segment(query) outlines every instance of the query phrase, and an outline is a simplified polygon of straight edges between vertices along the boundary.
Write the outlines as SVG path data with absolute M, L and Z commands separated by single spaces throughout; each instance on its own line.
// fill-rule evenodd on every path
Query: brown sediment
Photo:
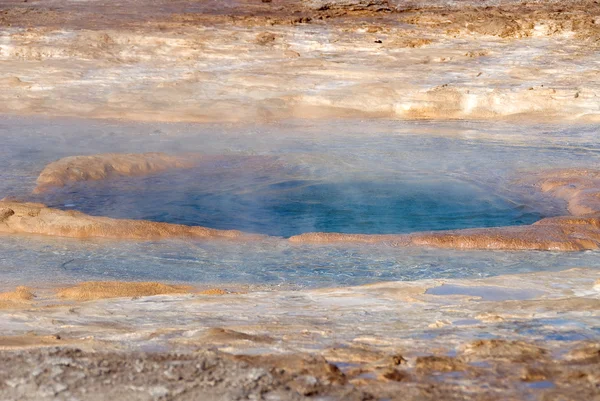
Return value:
M 61 187 L 74 182 L 101 180 L 117 176 L 141 176 L 173 169 L 194 167 L 198 161 L 198 157 L 186 156 L 175 156 L 157 152 L 155 153 L 131 154 L 112 153 L 87 156 L 78 156 L 66 157 L 47 165 L 37 179 L 37 185 L 33 192 L 40 193 L 52 187 Z
M 400 17 L 403 22 L 440 29 L 449 33 L 470 33 L 508 37 L 525 37 L 531 34 L 535 24 L 549 25 L 542 33 L 557 34 L 565 30 L 583 31 L 595 29 L 595 18 L 600 10 L 598 3 L 593 0 L 574 0 L 563 2 L 529 2 L 518 0 L 504 2 L 500 5 L 493 1 L 478 1 L 442 2 L 434 0 L 423 1 L 369 0 L 287 0 L 283 2 L 253 2 L 241 0 L 199 4 L 195 2 L 162 0 L 146 6 L 144 10 L 137 8 L 125 9 L 115 1 L 93 2 L 86 7 L 58 2 L 52 8 L 28 3 L 5 5 L 0 1 L 0 23 L 8 26 L 53 28 L 59 26 L 70 28 L 91 27 L 97 29 L 120 27 L 130 28 L 139 27 L 142 23 L 159 24 L 163 32 L 173 26 L 168 23 L 173 21 L 206 24 L 233 23 L 251 25 L 283 25 L 349 22 L 363 22 L 376 17 L 379 24 L 388 24 Z
M 296 243 L 358 243 L 373 244 L 380 243 L 392 246 L 428 246 L 441 248 L 460 249 L 519 250 L 545 250 L 568 251 L 592 250 L 600 248 L 600 215 L 594 215 L 586 218 L 562 217 L 544 219 L 528 226 L 470 229 L 395 235 L 382 235 L 327 233 L 308 233 L 290 237 L 290 241 Z
M 18 349 L 34 347 L 54 346 L 61 345 L 65 345 L 69 342 L 64 341 L 59 335 L 45 335 L 25 334 L 27 335 L 0 336 L 0 349 Z
M 182 285 L 169 285 L 156 282 L 130 282 L 109 281 L 105 282 L 87 282 L 81 283 L 75 286 L 59 290 L 57 294 L 59 298 L 80 301 L 85 301 L 108 298 L 131 297 L 135 297 L 189 293 L 193 287 Z
M 545 4 L 521 2 L 516 2 L 496 7 L 479 7 L 473 4 L 458 7 L 442 8 L 425 8 L 409 11 L 402 18 L 404 22 L 433 29 L 438 28 L 450 35 L 482 35 L 513 39 L 530 37 L 536 35 L 560 35 L 568 32 L 573 33 L 580 39 L 597 39 L 600 35 L 600 29 L 594 17 L 600 9 L 599 5 L 594 1 L 571 1 L 565 10 L 565 5 L 558 2 Z
M 567 251 L 593 250 L 600 248 L 600 232 L 597 227 L 600 222 L 600 215 L 573 223 L 571 219 L 552 218 L 544 219 L 529 226 L 472 229 L 412 234 L 408 236 L 410 245 L 457 249 L 522 250 L 544 250 Z
M 537 187 L 542 191 L 567 202 L 571 216 L 545 218 L 531 225 L 525 226 L 468 229 L 398 235 L 375 235 L 328 233 L 307 233 L 291 237 L 290 241 L 296 243 L 364 243 L 368 244 L 383 243 L 394 246 L 429 246 L 441 248 L 464 249 L 519 250 L 545 250 L 568 251 L 592 250 L 600 248 L 600 170 L 563 169 L 544 172 L 535 178 Z
M 495 359 L 506 360 L 512 362 L 527 362 L 540 361 L 549 358 L 549 352 L 543 348 L 533 344 L 521 341 L 512 341 L 497 339 L 489 340 L 478 340 L 463 346 L 461 354 L 466 360 L 484 360 Z
M 376 349 L 372 349 L 365 347 L 355 346 L 351 347 L 347 347 L 336 347 L 328 349 L 323 352 L 324 357 L 331 361 L 338 361 L 348 363 L 367 363 L 372 364 L 382 360 L 389 355 Z M 400 362 L 396 363 L 400 365 Z
M 464 371 L 468 369 L 468 365 L 459 359 L 454 357 L 446 356 L 437 356 L 431 355 L 429 356 L 417 357 L 415 363 L 416 370 L 422 373 L 431 371 L 444 372 Z
M 208 295 L 212 296 L 217 295 L 224 295 L 229 294 L 229 292 L 223 289 L 219 288 L 211 288 L 209 289 L 203 290 L 198 293 L 199 294 L 204 295 Z
M 340 385 L 347 383 L 347 378 L 345 374 L 341 372 L 339 368 L 332 364 L 322 357 L 308 354 L 304 355 L 300 354 L 292 354 L 290 355 L 264 355 L 256 356 L 242 355 L 236 356 L 236 359 L 242 361 L 252 364 L 267 365 L 288 375 L 299 376 L 297 380 L 296 379 L 287 384 L 295 391 L 304 396 L 314 395 L 323 390 L 325 386 L 333 384 Z M 314 380 L 317 376 L 320 380 Z
M 232 342 L 245 341 L 257 343 L 273 343 L 275 339 L 267 335 L 258 335 L 245 333 L 229 329 L 221 328 L 211 328 L 204 333 L 201 337 L 200 340 L 205 343 L 228 343 Z
M 105 238 L 150 239 L 173 238 L 202 238 L 221 239 L 254 240 L 265 237 L 260 235 L 246 234 L 236 230 L 220 230 L 197 226 L 189 226 L 140 220 L 115 219 L 104 217 L 91 216 L 75 211 L 65 211 L 49 208 L 42 204 L 34 203 L 24 203 L 5 201 L 0 201 L 0 213 L 7 216 L 0 220 L 0 233 L 17 234 L 35 234 L 79 238 Z
M 600 171 L 591 169 L 559 169 L 539 174 L 539 185 L 542 191 L 550 194 L 557 198 L 564 200 L 568 203 L 568 209 L 571 214 L 575 216 L 582 216 L 600 212 Z
M 35 296 L 31 289 L 27 287 L 23 286 L 19 286 L 14 290 L 16 291 L 0 293 L 0 309 L 4 309 L 17 308 L 25 306 L 30 305 Z
M 582 346 L 571 350 L 566 356 L 565 359 L 572 363 L 600 363 L 600 343 L 591 342 Z

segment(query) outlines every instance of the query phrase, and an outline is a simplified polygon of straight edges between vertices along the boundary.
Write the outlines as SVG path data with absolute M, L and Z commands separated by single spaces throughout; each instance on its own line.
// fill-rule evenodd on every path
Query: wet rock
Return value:
M 528 362 L 533 362 L 547 359 L 549 355 L 548 351 L 542 348 L 532 344 L 520 341 L 512 341 L 495 339 L 489 340 L 479 340 L 471 343 L 463 347 L 462 352 L 462 356 L 469 360 L 498 359 L 521 363 Z
M 264 5 L 261 1 L 227 2 L 195 2 L 191 9 L 165 0 L 154 1 L 142 14 L 124 12 L 111 1 L 93 3 L 89 9 L 59 5 L 65 0 L 58 0 L 56 8 L 6 6 L 0 15 L 0 25 L 14 25 L 16 32 L 8 34 L 1 54 L 8 71 L 22 71 L 22 61 L 26 59 L 28 68 L 18 75 L 33 82 L 28 84 L 11 75 L 0 85 L 11 88 L 0 92 L 0 106 L 3 112 L 162 121 L 202 121 L 241 122 L 292 118 L 305 113 L 313 117 L 429 118 L 492 119 L 508 116 L 530 119 L 576 120 L 597 122 L 599 114 L 593 94 L 598 92 L 594 50 L 600 36 L 599 5 L 589 0 L 568 3 L 568 12 L 558 9 L 557 2 L 496 2 L 364 0 L 295 0 Z M 558 93 L 531 91 L 519 86 L 529 78 L 520 76 L 502 86 L 496 81 L 515 69 L 496 62 L 493 70 L 486 69 L 475 90 L 468 77 L 476 75 L 483 66 L 450 56 L 440 56 L 441 48 L 421 49 L 399 57 L 384 51 L 399 46 L 417 49 L 422 45 L 417 38 L 433 38 L 445 42 L 444 47 L 464 55 L 465 46 L 494 48 L 499 60 L 510 58 L 512 45 L 519 47 L 529 71 L 536 71 L 531 80 L 551 78 L 545 72 L 546 57 L 555 57 L 564 73 L 552 74 L 551 80 Z M 290 67 L 285 59 L 269 59 L 270 46 L 256 47 L 254 37 L 273 24 L 283 28 L 276 34 L 295 42 L 304 59 L 327 62 L 344 57 L 351 59 L 364 51 L 359 43 L 364 40 L 381 40 L 384 46 L 371 46 L 370 64 L 361 68 L 345 63 L 338 63 L 336 76 L 344 82 L 342 90 L 328 84 L 331 74 L 314 74 L 314 68 Z M 159 72 L 166 66 L 174 70 L 192 68 L 188 60 L 198 60 L 200 65 L 217 62 L 216 69 L 226 68 L 229 74 L 206 82 L 182 78 L 171 88 Z M 326 22 L 327 35 L 318 34 L 312 46 L 303 46 L 303 35 L 295 35 L 287 27 L 311 21 Z M 127 81 L 81 79 L 88 74 L 84 60 L 91 60 L 109 76 L 120 76 L 125 68 L 137 66 L 145 72 L 130 75 Z M 422 81 L 432 83 L 451 72 L 458 74 L 456 82 L 465 83 L 454 93 L 425 92 L 420 89 Z M 535 53 L 528 50 L 535 42 L 517 43 L 518 38 L 560 35 L 560 40 L 549 44 L 539 62 L 527 56 Z M 365 95 L 373 92 L 381 76 L 388 76 L 396 95 L 387 97 Z M 272 82 L 272 86 L 240 84 L 235 76 L 252 75 L 258 70 Z M 375 22 L 387 36 L 377 38 L 356 36 L 356 31 Z M 563 41 L 573 46 L 569 64 L 560 55 Z M 44 64 L 48 59 L 61 60 L 54 74 L 48 74 Z M 495 42 L 498 37 L 514 41 L 508 48 Z M 453 60 L 452 71 L 439 62 Z M 142 17 L 148 24 L 131 23 Z M 322 53 L 325 35 L 327 39 L 327 52 Z M 241 26 L 249 35 L 241 35 L 237 28 Z M 55 85 L 57 75 L 65 85 Z M 107 90 L 96 90 L 98 83 Z M 411 60 L 420 60 L 417 68 Z
M 445 372 L 464 371 L 468 369 L 468 367 L 465 363 L 458 359 L 453 357 L 445 356 L 426 356 L 422 357 L 416 357 L 415 367 L 418 372 L 423 373 L 431 372 L 432 371 Z
M 390 47 L 413 48 L 419 48 L 430 44 L 434 41 L 432 39 L 424 38 L 399 38 L 401 39 L 396 39 L 389 43 Z
M 550 194 L 557 198 L 565 200 L 568 204 L 568 209 L 571 214 L 575 216 L 585 216 L 600 212 L 600 171 L 593 169 L 558 169 L 545 172 L 536 176 L 538 186 L 542 191 Z M 599 220 L 596 224 L 600 224 Z
M 304 0 L 304 5 L 309 8 L 315 10 L 330 10 L 335 9 L 353 11 L 363 10 L 376 11 L 387 11 L 391 10 L 390 3 L 386 0 Z
M 544 367 L 525 366 L 522 371 L 521 376 L 521 380 L 525 382 L 539 382 L 548 380 L 551 375 L 548 369 L 542 368 Z
M 322 392 L 324 388 L 333 384 L 345 384 L 347 380 L 346 376 L 334 365 L 328 362 L 322 357 L 310 355 L 283 355 L 251 356 L 237 356 L 239 360 L 247 362 L 251 364 L 256 364 L 272 366 L 274 374 L 281 376 L 290 378 L 290 385 L 295 387 L 300 391 L 307 392 L 312 395 Z M 318 377 L 319 379 L 315 381 L 312 377 Z
M 9 208 L 0 208 L 0 223 L 3 222 L 15 214 L 14 210 L 13 210 Z
M 548 35 L 556 35 L 568 32 L 574 33 L 582 38 L 597 37 L 598 31 L 587 14 L 598 7 L 597 3 L 590 2 L 584 6 L 582 2 L 577 5 L 584 7 L 575 7 L 568 13 L 563 13 L 554 9 L 556 5 L 551 5 L 546 8 L 541 8 L 521 2 L 516 2 L 510 7 L 456 7 L 450 10 L 423 9 L 409 15 L 403 20 L 418 25 L 426 24 L 444 29 L 447 34 L 470 34 L 494 36 L 504 38 L 523 38 L 541 34 Z
M 271 343 L 275 341 L 272 337 L 265 335 L 257 335 L 249 334 L 229 329 L 221 328 L 212 328 L 207 330 L 202 337 L 202 341 L 224 343 L 244 341 L 259 343 Z
M 0 202 L 0 208 L 8 208 L 14 211 L 15 215 L 0 226 L 0 232 L 9 233 L 23 233 L 82 238 L 98 237 L 107 238 L 149 239 L 170 238 L 199 238 L 257 240 L 265 237 L 260 235 L 246 234 L 236 230 L 219 230 L 196 226 L 189 226 L 138 220 L 116 219 L 86 215 L 75 211 L 64 211 L 48 208 L 44 204 L 30 203 Z
M 24 335 L 4 336 L 0 336 L 0 349 L 20 349 L 32 347 L 42 347 L 55 346 L 68 343 L 70 341 L 62 341 L 61 337 L 57 335 L 37 335 L 33 333 Z
M 177 400 L 265 399 L 298 400 L 305 398 L 349 401 L 370 399 L 435 400 L 488 400 L 490 394 L 500 394 L 498 399 L 522 399 L 524 394 L 535 399 L 571 399 L 570 393 L 586 400 L 597 396 L 600 377 L 597 342 L 550 341 L 535 344 L 517 340 L 528 335 L 519 330 L 510 335 L 507 324 L 493 324 L 451 331 L 452 340 L 446 336 L 424 337 L 430 317 L 445 318 L 460 314 L 492 312 L 521 320 L 520 327 L 529 327 L 526 322 L 536 323 L 538 316 L 561 315 L 561 319 L 579 321 L 577 333 L 594 333 L 596 308 L 587 310 L 569 302 L 549 313 L 537 303 L 529 308 L 536 316 L 521 311 L 525 301 L 476 302 L 447 300 L 450 307 L 440 308 L 439 302 L 403 303 L 390 290 L 404 291 L 413 284 L 398 282 L 331 290 L 304 290 L 313 303 L 308 310 L 305 303 L 296 301 L 299 292 L 282 294 L 266 293 L 222 299 L 183 296 L 169 298 L 168 302 L 125 302 L 121 300 L 88 302 L 77 305 L 78 313 L 71 313 L 72 301 L 50 306 L 42 305 L 4 314 L 18 318 L 21 334 L 0 338 L 13 349 L 20 347 L 19 352 L 0 352 L 0 399 L 58 399 L 69 390 L 74 398 L 94 400 L 93 394 L 111 394 L 116 399 L 151 399 L 152 389 L 160 389 L 155 395 Z M 590 295 L 573 295 L 588 290 L 598 275 L 592 268 L 484 279 L 484 283 L 519 283 L 519 288 L 544 286 L 548 291 L 538 302 L 565 295 L 586 299 Z M 85 344 L 96 352 L 70 350 L 28 349 L 66 344 L 75 336 L 79 338 L 93 337 L 100 341 Z M 368 313 L 340 317 L 340 310 L 331 306 L 331 299 L 347 304 L 358 296 Z M 510 339 L 474 341 L 458 346 L 457 336 L 500 334 Z M 141 346 L 163 347 L 166 343 L 184 354 L 155 352 L 148 355 L 131 351 Z M 272 344 L 253 342 L 264 333 L 276 333 L 282 340 Z M 361 327 L 368 327 L 369 336 L 358 338 L 354 332 L 356 315 L 361 317 Z M 60 326 L 61 337 L 21 333 L 31 328 L 47 333 Z M 418 341 L 408 336 L 398 341 L 397 335 L 407 329 L 419 337 Z M 206 330 L 205 326 L 224 320 L 231 326 Z M 397 352 L 400 346 L 404 355 L 434 355 L 409 359 L 407 364 Z M 290 350 L 310 347 L 316 355 L 295 354 Z M 312 337 L 301 335 L 304 330 L 323 330 L 322 336 Z M 223 346 L 237 356 L 203 349 Z M 272 354 L 240 355 L 249 344 L 253 353 L 259 351 Z M 320 351 L 333 338 L 340 343 L 335 348 Z M 175 341 L 191 337 L 199 347 Z M 447 355 L 449 345 L 459 353 L 455 358 Z M 545 332 L 561 322 L 548 323 L 541 330 Z M 466 280 L 465 285 L 482 284 L 481 280 Z M 63 392 L 57 382 L 69 387 Z M 374 299 L 374 303 L 364 304 L 365 299 Z M 288 302 L 282 310 L 282 298 Z M 250 299 L 254 308 L 246 308 Z M 118 348 L 124 352 L 106 352 Z M 93 396 L 84 396 L 82 388 Z M 143 322 L 142 331 L 136 322 Z
M 359 243 L 370 244 L 381 243 L 393 246 L 425 246 L 455 249 L 531 250 L 579 251 L 583 250 L 596 249 L 600 248 L 600 231 L 597 227 L 597 219 L 593 218 L 585 220 L 579 219 L 575 220 L 568 218 L 550 218 L 542 220 L 531 226 L 508 227 L 477 229 L 470 229 L 420 233 L 401 235 L 373 235 L 326 233 L 307 233 L 290 237 L 290 242 L 301 243 Z
M 88 156 L 74 156 L 61 159 L 46 166 L 37 179 L 37 185 L 33 193 L 43 192 L 53 187 L 61 187 L 73 182 L 101 180 L 116 176 L 141 176 L 164 171 L 171 169 L 194 167 L 197 163 L 197 157 L 191 156 L 174 156 L 163 153 L 126 154 L 111 153 Z
M 198 293 L 198 294 L 212 296 L 216 296 L 225 295 L 231 293 L 226 290 L 219 288 L 212 288 L 204 290 L 203 290 Z
M 80 283 L 73 287 L 63 289 L 57 292 L 58 297 L 72 300 L 85 301 L 99 299 L 125 297 L 135 297 L 174 294 L 179 294 L 190 293 L 191 286 L 175 285 L 170 285 L 154 282 L 127 282 L 113 281 L 111 282 L 88 282 Z
M 256 35 L 255 42 L 258 44 L 263 46 L 274 43 L 276 39 L 276 35 L 270 32 L 263 32 Z
M 208 155 L 196 153 L 190 153 L 175 155 L 157 152 L 148 153 L 113 153 L 82 156 L 69 156 L 48 164 L 38 176 L 37 185 L 33 192 L 40 193 L 55 187 L 60 187 L 77 182 L 105 180 L 116 177 L 138 177 L 162 172 L 175 169 L 183 169 L 195 167 L 217 168 L 225 164 L 229 170 L 235 166 L 240 169 L 253 168 L 257 169 L 274 168 L 278 169 L 282 167 L 275 158 L 267 156 L 223 155 Z
M 15 308 L 21 307 L 29 305 L 31 301 L 35 298 L 35 295 L 29 287 L 23 286 L 18 286 L 15 291 L 0 293 L 0 309 L 4 309 Z
M 568 352 L 565 358 L 568 361 L 572 363 L 583 364 L 600 364 L 600 344 L 595 343 L 591 343 L 574 349 Z
M 406 372 L 398 370 L 399 369 L 390 369 L 382 373 L 382 377 L 388 380 L 392 381 L 399 382 L 407 380 L 409 376 Z
M 490 19 L 480 22 L 470 23 L 466 26 L 469 31 L 484 35 L 498 36 L 503 38 L 513 37 L 523 29 L 519 23 L 510 17 L 503 17 L 499 17 L 489 18 Z
M 420 233 L 411 235 L 410 240 L 411 244 L 421 246 L 430 246 L 444 248 L 463 249 L 526 250 L 543 250 L 576 251 L 600 248 L 600 237 L 593 221 L 588 224 L 572 224 L 568 221 L 564 221 L 554 218 L 549 218 L 540 221 L 530 226 L 491 228 L 493 229 L 471 229 L 432 233 Z
M 334 347 L 336 348 L 331 348 L 325 351 L 323 355 L 329 360 L 334 361 L 360 363 L 375 363 L 387 357 L 385 353 L 377 350 L 360 347 Z M 398 356 L 396 365 L 400 363 L 402 357 Z
M 317 378 L 313 376 L 307 375 L 303 375 L 294 379 L 290 384 L 291 388 L 300 394 L 304 396 L 308 396 L 318 394 L 319 388 L 319 382 Z

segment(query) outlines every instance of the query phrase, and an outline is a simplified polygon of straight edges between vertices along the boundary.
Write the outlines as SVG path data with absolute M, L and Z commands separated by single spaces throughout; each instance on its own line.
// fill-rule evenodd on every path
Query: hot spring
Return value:
M 0 276 L 7 287 L 30 282 L 65 283 L 94 279 L 147 280 L 194 283 L 220 283 L 314 287 L 363 284 L 381 281 L 432 278 L 464 278 L 567 268 L 573 266 L 597 266 L 597 252 L 566 253 L 544 252 L 466 251 L 419 248 L 393 248 L 382 245 L 299 245 L 276 239 L 313 231 L 370 234 L 412 233 L 420 231 L 525 225 L 546 217 L 566 214 L 564 205 L 527 184 L 528 175 L 547 168 L 589 166 L 598 162 L 600 150 L 594 145 L 595 127 L 530 126 L 525 128 L 506 123 L 428 122 L 292 121 L 275 125 L 221 126 L 190 124 L 154 124 L 9 117 L 0 126 L 4 142 L 0 152 L 0 167 L 6 173 L 0 191 L 17 199 L 40 202 L 56 208 L 118 218 L 137 219 L 238 230 L 271 236 L 254 243 L 233 243 L 198 240 L 141 241 L 50 238 L 35 236 L 4 236 L 0 242 Z M 195 167 L 136 177 L 121 177 L 100 181 L 79 182 L 38 195 L 31 194 L 37 176 L 45 165 L 62 157 L 114 152 L 137 153 L 158 151 L 172 154 L 195 153 L 219 157 L 217 162 L 204 162 Z
M 356 177 L 352 180 L 327 181 L 304 179 L 280 179 L 257 172 L 247 171 L 241 177 L 237 168 L 229 174 L 226 167 L 213 174 L 201 169 L 171 172 L 142 178 L 132 177 L 82 184 L 51 192 L 39 200 L 50 206 L 58 208 L 72 208 L 93 215 L 138 219 L 224 229 L 235 229 L 248 232 L 287 237 L 313 231 L 371 234 L 406 233 L 419 231 L 531 224 L 542 216 L 526 205 L 490 192 L 475 184 L 448 177 L 411 176 L 407 177 Z

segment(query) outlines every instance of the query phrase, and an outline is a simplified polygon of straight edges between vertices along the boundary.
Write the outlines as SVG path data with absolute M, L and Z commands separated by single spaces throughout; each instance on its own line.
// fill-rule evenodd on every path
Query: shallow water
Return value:
M 447 123 L 372 121 L 289 122 L 270 126 L 226 126 L 175 124 L 139 124 L 103 121 L 5 117 L 0 124 L 3 145 L 0 149 L 0 194 L 27 200 L 42 200 L 61 208 L 73 208 L 95 214 L 199 224 L 286 236 L 305 231 L 392 232 L 529 223 L 540 217 L 565 214 L 564 206 L 517 182 L 531 172 L 558 167 L 598 167 L 597 127 L 521 126 L 504 123 Z M 378 281 L 476 277 L 545 270 L 553 271 L 576 266 L 599 267 L 597 252 L 574 253 L 457 251 L 377 246 L 298 246 L 275 240 L 246 244 L 204 241 L 163 241 L 159 242 L 80 240 L 29 236 L 9 237 L 0 237 L 0 282 L 6 286 L 28 283 L 64 283 L 92 279 L 151 280 L 198 283 L 271 285 L 314 287 L 363 284 Z M 30 195 L 37 176 L 46 164 L 64 156 L 110 152 L 139 152 L 156 151 L 274 157 L 285 166 L 266 175 L 230 173 L 210 169 L 181 171 L 135 179 L 128 178 L 76 185 L 49 194 L 43 199 Z
M 462 286 L 445 284 L 440 286 L 428 289 L 426 292 L 427 294 L 443 296 L 452 295 L 461 295 L 478 298 L 485 301 L 523 300 L 532 299 L 544 294 L 538 291 L 532 290 L 515 289 L 487 286 Z
M 294 245 L 277 241 L 242 244 L 217 241 L 176 241 L 172 240 L 152 242 L 129 241 L 83 240 L 30 236 L 0 237 L 0 283 L 8 288 L 25 284 L 65 284 L 85 280 L 151 280 L 200 284 L 225 285 L 245 284 L 305 288 L 357 285 L 382 281 L 413 280 L 432 278 L 474 278 L 516 273 L 543 271 L 556 271 L 572 267 L 587 266 L 600 269 L 599 252 L 566 253 L 544 252 L 461 251 L 417 248 L 392 248 L 384 246 L 326 246 Z

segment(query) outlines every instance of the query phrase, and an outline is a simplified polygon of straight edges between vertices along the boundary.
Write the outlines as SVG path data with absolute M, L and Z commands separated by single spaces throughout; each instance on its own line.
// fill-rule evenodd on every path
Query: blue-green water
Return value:
M 479 186 L 448 177 L 436 178 L 417 176 L 397 178 L 393 177 L 331 182 L 306 179 L 282 179 L 248 171 L 241 178 L 237 170 L 228 175 L 226 171 L 207 173 L 200 168 L 140 178 L 123 178 L 101 182 L 80 184 L 52 192 L 40 199 L 48 205 L 60 208 L 74 208 L 89 214 L 123 218 L 130 218 L 191 225 L 198 225 L 221 229 L 236 229 L 244 231 L 286 237 L 312 231 L 374 234 L 405 233 L 420 231 L 530 224 L 543 216 L 526 206 L 489 192 Z
M 525 224 L 544 216 L 566 213 L 563 205 L 519 181 L 531 172 L 560 167 L 600 168 L 599 128 L 595 126 L 523 126 L 504 123 L 363 121 L 288 122 L 284 124 L 246 127 L 184 124 L 140 124 L 115 121 L 4 117 L 0 121 L 0 197 L 13 196 L 25 200 L 41 200 L 58 207 L 117 217 L 142 218 L 287 236 L 308 231 L 369 232 L 389 233 L 465 227 Z M 274 239 L 249 243 L 180 240 L 168 241 L 131 241 L 83 240 L 34 236 L 0 236 L 0 287 L 51 282 L 60 284 L 92 279 L 149 280 L 196 283 L 272 285 L 318 287 L 431 278 L 471 278 L 513 273 L 560 270 L 571 267 L 600 268 L 598 252 L 579 253 L 462 251 L 378 246 L 300 246 Z M 230 155 L 237 164 L 223 164 L 138 178 L 127 178 L 73 185 L 45 195 L 42 199 L 31 195 L 37 176 L 46 164 L 66 156 L 112 152 L 148 152 L 153 151 Z M 256 168 L 257 163 L 244 164 L 244 156 L 274 158 L 279 162 L 275 168 Z

